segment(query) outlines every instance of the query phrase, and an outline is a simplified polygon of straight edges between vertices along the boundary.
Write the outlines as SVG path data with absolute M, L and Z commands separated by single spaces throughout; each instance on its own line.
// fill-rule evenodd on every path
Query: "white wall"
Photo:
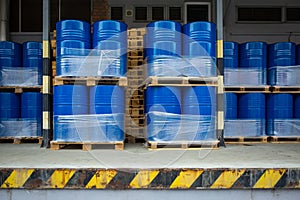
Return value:
M 290 38 L 292 42 L 300 44 L 300 23 L 281 23 L 257 24 L 244 23 L 244 24 L 236 22 L 236 15 L 237 17 L 236 8 L 238 6 L 250 6 L 248 5 L 257 6 L 261 5 L 263 6 L 267 6 L 271 5 L 276 6 L 296 6 L 300 7 L 300 0 L 225 0 L 224 5 L 224 22 L 225 40 L 230 41 L 244 42 L 251 41 L 263 41 L 271 43 L 282 41 L 288 41 L 289 36 L 290 32 L 292 33 Z

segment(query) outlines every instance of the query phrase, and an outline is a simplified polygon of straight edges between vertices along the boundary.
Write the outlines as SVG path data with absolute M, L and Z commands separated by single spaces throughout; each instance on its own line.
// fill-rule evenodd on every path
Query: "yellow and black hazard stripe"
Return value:
M 300 188 L 300 169 L 210 169 L 156 169 L 146 170 L 128 169 L 124 170 L 108 169 L 0 169 L 0 187 L 3 189 L 21 188 L 30 189 L 255 189 Z

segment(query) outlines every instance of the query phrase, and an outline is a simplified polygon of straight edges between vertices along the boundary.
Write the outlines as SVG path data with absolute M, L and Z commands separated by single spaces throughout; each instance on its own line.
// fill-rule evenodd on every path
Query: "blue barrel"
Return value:
M 233 93 L 226 93 L 224 94 L 225 100 L 224 98 L 225 102 L 225 119 L 237 119 L 237 94 Z
M 119 86 L 113 85 L 99 85 L 90 88 L 90 113 L 93 114 L 109 114 L 124 113 L 125 109 L 125 105 L 124 101 L 125 97 L 124 88 Z
M 20 67 L 22 64 L 22 47 L 20 44 L 13 42 L 5 41 L 1 41 L 0 44 L 0 67 Z
M 208 22 L 204 22 L 198 21 L 200 22 L 195 22 L 189 23 L 183 26 L 183 32 L 184 36 L 183 41 L 183 55 L 188 57 L 201 56 L 207 56 L 216 57 L 216 26 L 214 23 Z
M 264 42 L 248 42 L 241 44 L 239 47 L 240 58 L 239 62 L 239 66 L 242 68 L 250 68 L 260 70 L 265 70 L 267 66 L 267 44 Z
M 42 94 L 38 92 L 23 92 L 21 96 L 21 117 L 24 118 L 28 118 L 40 120 L 42 119 Z
M 269 94 L 267 100 L 267 118 L 271 120 L 274 119 L 288 119 L 293 118 L 293 95 L 291 94 Z
M 294 97 L 294 117 L 296 118 L 300 118 L 300 95 L 298 94 L 297 93 Z
M 296 48 L 297 55 L 296 56 L 297 59 L 296 60 L 297 65 L 300 65 L 300 44 L 298 44 Z
M 56 23 L 56 37 L 57 43 L 64 40 L 72 40 L 83 41 L 89 43 L 90 43 L 90 24 L 84 21 L 76 20 L 63 20 Z
M 182 105 L 183 103 L 183 110 L 182 114 L 200 115 L 215 116 L 216 110 L 216 87 L 208 86 L 195 86 L 193 87 L 184 87 L 182 97 L 183 95 Z
M 99 50 L 107 50 L 102 58 L 107 60 L 102 61 L 103 65 L 102 65 L 104 69 L 101 69 L 102 73 L 101 76 L 124 76 L 126 72 L 127 66 L 127 25 L 122 22 L 111 20 L 101 20 L 103 21 L 98 21 L 93 24 L 93 48 Z M 97 53 L 100 54 L 100 51 Z
M 247 94 L 241 94 L 238 99 L 238 118 L 251 119 L 265 119 L 266 115 L 265 113 L 265 109 L 266 101 L 265 94 L 259 93 L 251 93 Z
M 0 119 L 6 119 L 15 118 L 19 118 L 20 116 L 20 98 L 17 94 L 8 92 L 1 92 L 0 95 Z
M 223 65 L 225 69 L 228 68 L 237 69 L 239 64 L 239 47 L 238 43 L 234 42 L 224 42 L 224 63 Z
M 88 87 L 79 85 L 62 85 L 60 86 L 54 86 L 54 99 L 53 97 L 54 105 L 54 115 L 73 115 L 84 114 L 88 114 Z
M 42 43 L 40 42 L 26 42 L 22 44 L 23 50 L 23 67 L 33 67 L 42 68 Z
M 57 66 L 56 70 L 57 76 L 68 76 L 66 75 L 74 76 L 78 75 L 79 76 L 83 76 L 86 74 L 78 74 L 79 71 L 85 71 L 80 68 L 85 66 L 81 65 L 89 54 L 90 45 L 91 44 L 85 41 L 71 40 L 64 40 L 57 43 Z
M 157 21 L 147 24 L 147 39 L 146 39 L 148 44 L 147 49 L 147 54 L 148 60 L 152 60 L 161 56 L 180 56 L 181 54 L 181 24 L 177 22 L 164 20 L 166 21 Z
M 295 65 L 296 61 L 296 50 L 295 43 L 289 42 L 280 42 L 278 43 L 277 43 L 269 45 L 268 49 L 269 61 L 269 67 L 278 66 L 291 66 Z
M 180 87 L 175 87 L 173 86 L 169 87 L 163 86 L 161 87 L 148 87 L 145 93 L 145 101 L 146 99 L 145 109 L 146 113 L 150 112 L 151 111 L 165 112 L 170 113 L 181 114 L 180 102 L 181 100 L 181 91 Z

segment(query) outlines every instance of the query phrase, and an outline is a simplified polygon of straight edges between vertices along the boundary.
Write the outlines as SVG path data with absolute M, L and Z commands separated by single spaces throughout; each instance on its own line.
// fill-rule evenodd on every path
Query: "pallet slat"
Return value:
M 31 92 L 42 92 L 42 86 L 1 86 L 0 88 L 0 92 L 12 92 L 16 93 Z
M 127 86 L 127 78 L 125 77 L 55 77 L 53 80 L 53 85 L 58 85 L 77 84 L 83 84 L 89 86 L 94 86 L 100 84 L 113 84 L 121 86 Z
M 227 143 L 234 144 L 238 144 L 255 143 L 267 143 L 268 141 L 268 136 L 258 136 L 256 137 L 225 137 L 224 139 L 226 144 Z
M 215 149 L 219 148 L 219 141 L 174 141 L 166 142 L 162 141 L 156 142 L 149 141 L 148 144 L 148 148 L 152 150 L 167 149 L 176 149 L 174 150 L 183 149 L 207 149 L 207 148 L 211 149 Z
M 106 147 L 112 146 L 116 150 L 123 150 L 124 148 L 124 143 L 123 141 L 111 142 L 63 142 L 51 141 L 50 144 L 50 149 L 53 150 L 58 150 L 66 148 L 71 149 L 78 149 L 78 147 L 84 151 L 86 151 L 94 149 L 96 146 L 101 148 Z
M 40 144 L 42 143 L 42 139 L 44 138 L 41 137 L 0 137 L 0 143 L 10 143 L 17 144 L 32 143 L 36 143 Z

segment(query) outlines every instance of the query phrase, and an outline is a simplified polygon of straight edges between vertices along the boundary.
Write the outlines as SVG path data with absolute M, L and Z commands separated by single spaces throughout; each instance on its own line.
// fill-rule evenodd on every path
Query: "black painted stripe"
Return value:
M 218 70 L 218 75 L 224 75 L 223 59 L 224 58 L 217 58 L 217 70 L 218 68 L 217 72 Z
M 114 177 L 107 186 L 106 188 L 109 189 L 125 189 L 129 188 L 130 183 L 133 179 L 137 173 L 138 172 L 127 171 L 123 170 L 125 171 L 118 171 L 117 175 L 115 176 Z
M 36 188 L 47 187 L 49 178 L 50 178 L 54 171 L 54 169 L 36 169 L 27 180 L 24 185 L 24 188 L 29 188 L 27 189 Z
M 0 186 L 4 183 L 6 179 L 10 176 L 13 170 L 14 169 L 2 169 L 4 170 L 0 170 Z
M 162 188 L 167 187 L 168 189 L 180 173 L 181 170 L 177 169 L 173 169 L 171 170 L 161 170 L 159 173 L 149 185 L 149 188 Z

